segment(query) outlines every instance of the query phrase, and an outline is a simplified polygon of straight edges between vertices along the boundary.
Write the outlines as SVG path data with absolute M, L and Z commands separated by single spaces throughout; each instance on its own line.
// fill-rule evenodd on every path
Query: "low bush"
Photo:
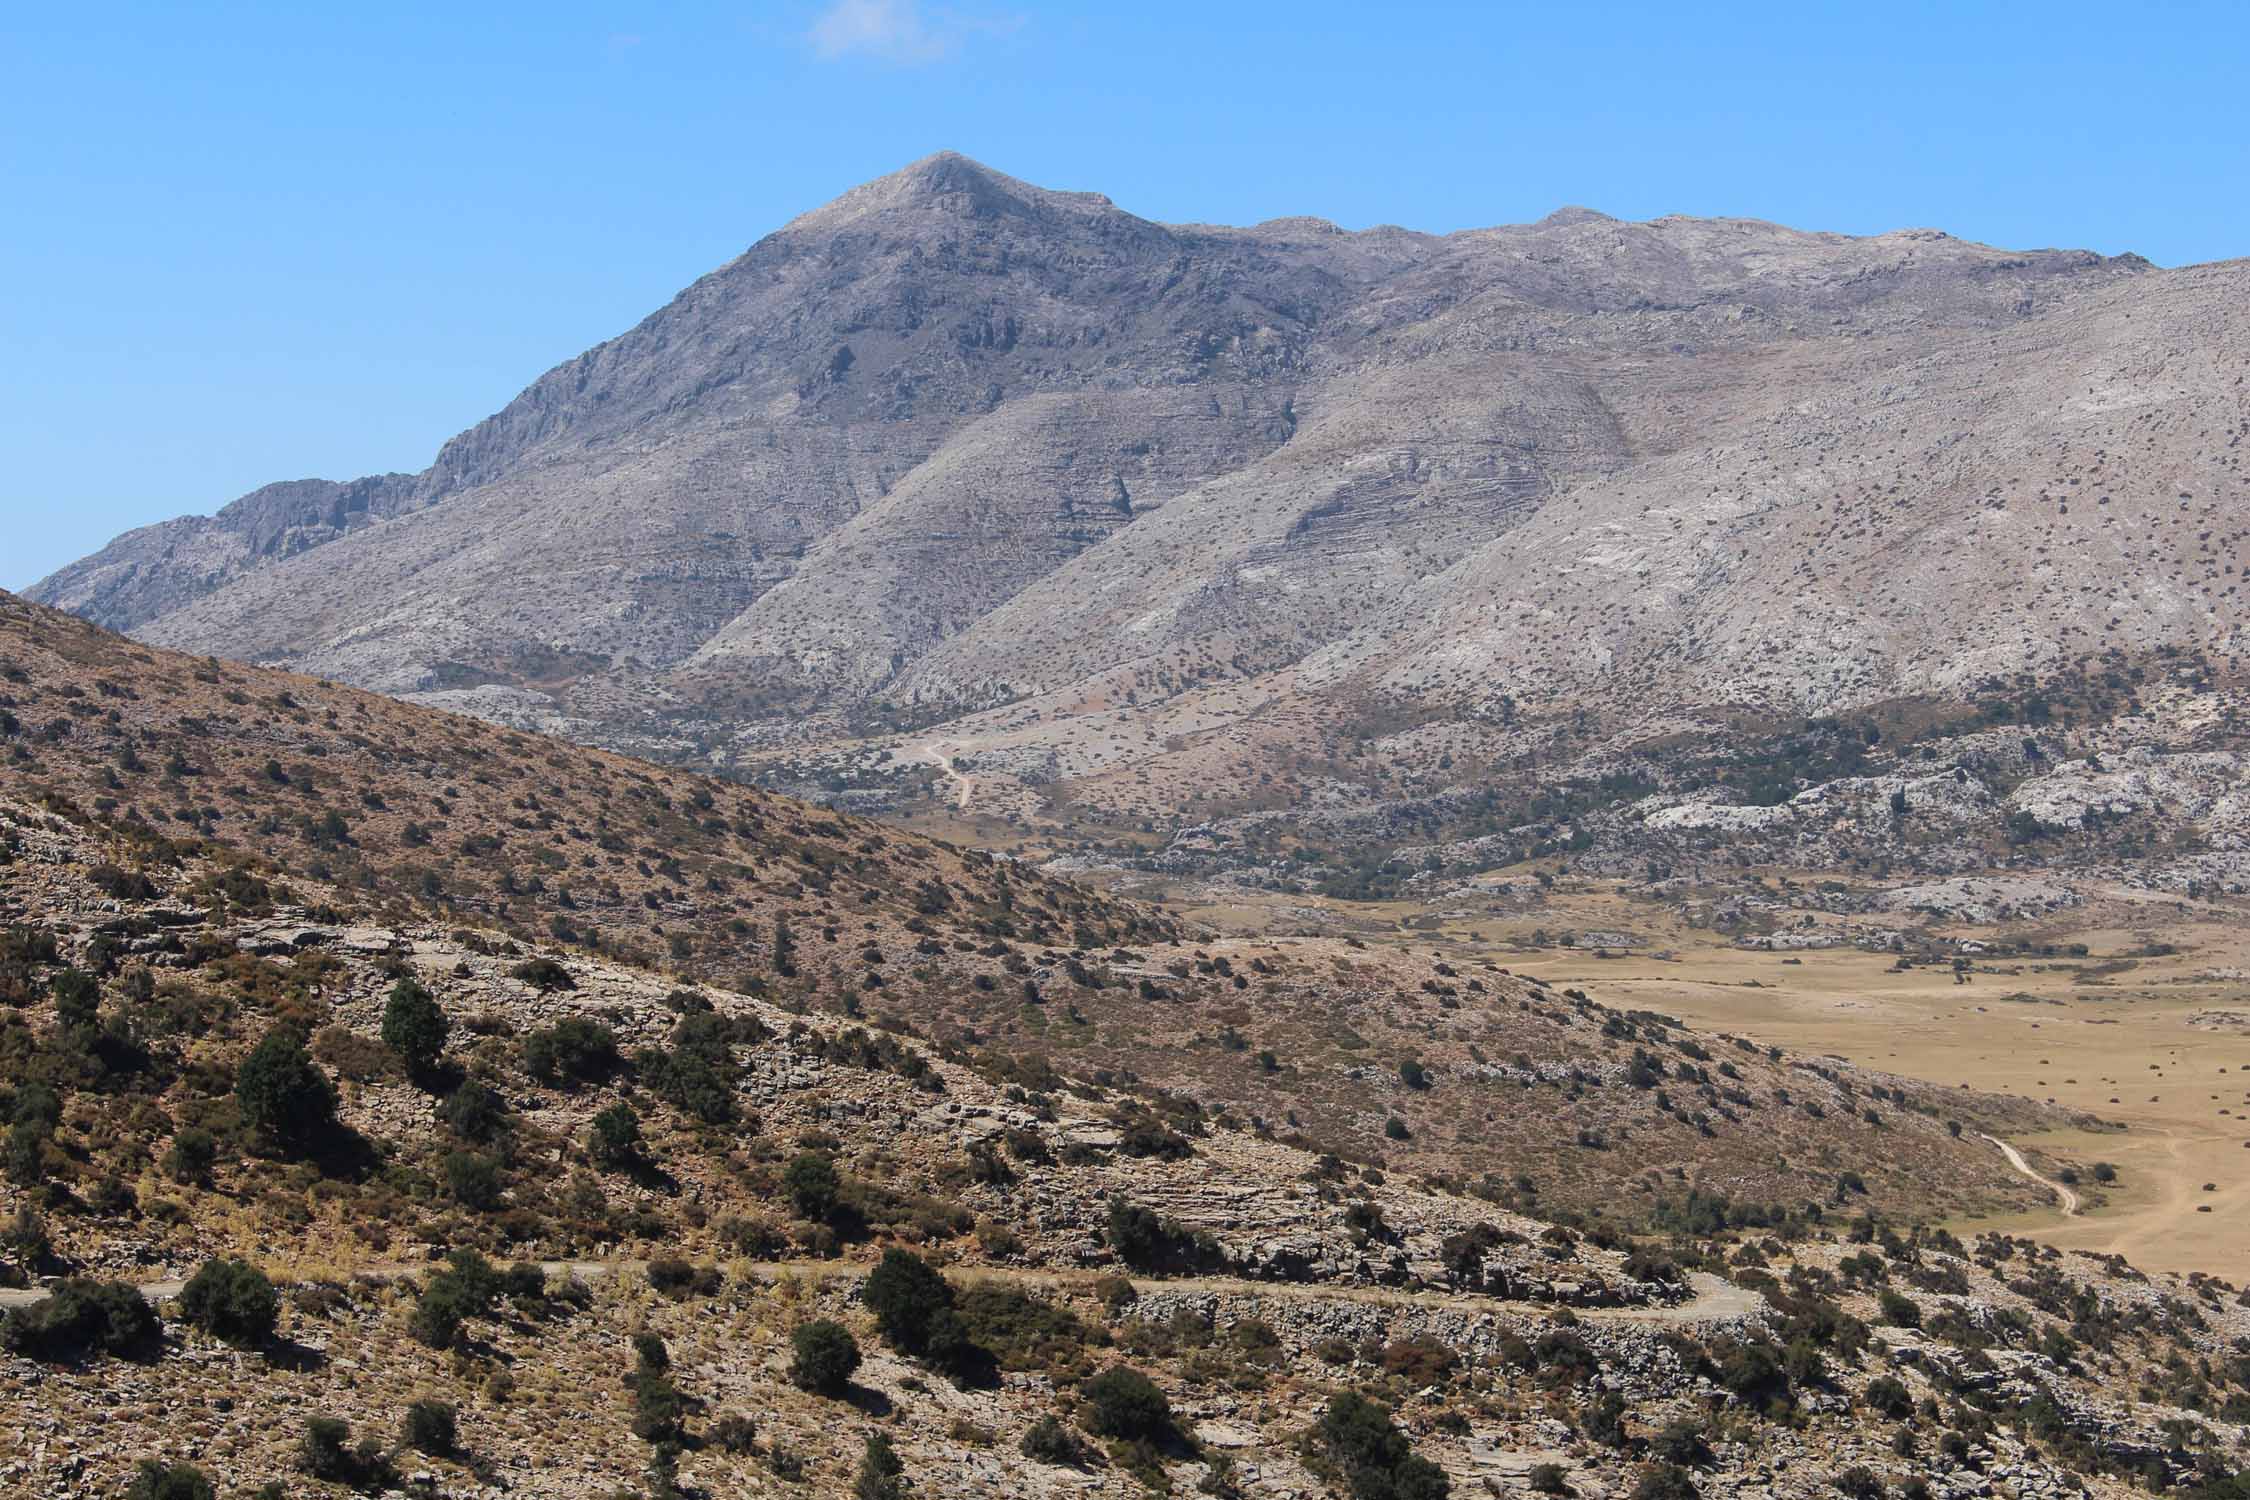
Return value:
M 566 968 L 553 959 L 541 957 L 531 959 L 517 965 L 510 970 L 510 976 L 543 992 L 550 992 L 575 989 L 575 982 Z
M 792 1360 L 789 1373 L 792 1383 L 809 1392 L 830 1396 L 841 1395 L 848 1387 L 850 1378 L 860 1365 L 862 1356 L 855 1339 L 842 1325 L 831 1320 L 817 1320 L 801 1325 L 792 1333 Z
M 1128 1440 L 1169 1441 L 1176 1435 L 1175 1419 L 1165 1395 L 1144 1373 L 1125 1365 L 1117 1365 L 1085 1382 L 1079 1389 L 1083 1405 L 1082 1423 L 1094 1434 Z
M 807 1151 L 791 1160 L 784 1172 L 782 1186 L 793 1208 L 801 1218 L 817 1223 L 825 1221 L 835 1208 L 841 1189 L 841 1182 L 831 1159 L 823 1153 Z
M 1442 1500 L 1449 1492 L 1449 1482 L 1442 1469 L 1413 1453 L 1406 1438 L 1393 1423 L 1390 1410 L 1350 1391 L 1332 1397 L 1315 1433 L 1326 1455 L 1342 1472 L 1356 1500 Z
M 1020 1445 L 1021 1454 L 1037 1462 L 1060 1467 L 1085 1467 L 1091 1456 L 1086 1444 L 1066 1426 L 1052 1415 L 1042 1415 L 1027 1432 Z
M 861 1296 L 875 1317 L 879 1333 L 901 1352 L 926 1358 L 942 1367 L 961 1368 L 972 1356 L 974 1347 L 955 1302 L 953 1286 L 924 1259 L 903 1249 L 888 1249 L 864 1285 Z
M 1657 1463 L 1645 1468 L 1631 1493 L 1631 1500 L 1700 1500 L 1700 1494 L 1689 1471 L 1675 1464 Z
M 598 1082 L 615 1072 L 620 1062 L 615 1034 L 609 1026 L 587 1017 L 572 1017 L 526 1036 L 523 1046 L 525 1068 L 538 1081 L 549 1086 Z
M 227 1343 L 239 1347 L 257 1347 L 272 1338 L 278 1319 L 279 1297 L 269 1279 L 256 1267 L 243 1260 L 214 1259 L 206 1262 L 184 1286 L 176 1303 L 183 1320 Z
M 11 1311 L 0 1325 L 0 1346 L 17 1355 L 52 1362 L 75 1360 L 96 1352 L 124 1357 L 142 1354 L 153 1348 L 162 1330 L 159 1318 L 139 1291 L 126 1283 L 80 1278 L 65 1280 L 40 1302 Z
M 458 1420 L 454 1405 L 434 1400 L 416 1400 L 406 1408 L 401 1435 L 407 1446 L 426 1455 L 443 1456 L 452 1453 L 458 1445 Z
M 143 1459 L 137 1465 L 134 1477 L 125 1494 L 125 1500 L 215 1500 L 215 1492 L 210 1480 L 202 1471 L 188 1464 L 166 1465 L 158 1461 Z
M 311 1478 L 357 1488 L 376 1489 L 391 1487 L 396 1476 L 380 1444 L 371 1438 L 349 1447 L 351 1428 L 345 1419 L 317 1415 L 308 1419 L 299 1450 L 299 1467 Z

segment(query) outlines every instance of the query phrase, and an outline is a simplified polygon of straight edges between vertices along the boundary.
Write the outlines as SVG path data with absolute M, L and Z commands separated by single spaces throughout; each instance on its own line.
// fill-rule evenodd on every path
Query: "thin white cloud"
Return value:
M 829 60 L 862 55 L 897 64 L 924 64 L 941 60 L 955 49 L 960 38 L 930 25 L 916 0 L 837 0 L 816 21 L 809 36 L 817 54 Z
M 808 37 L 817 55 L 828 60 L 862 57 L 902 66 L 933 64 L 955 54 L 971 36 L 1005 36 L 1020 28 L 1021 17 L 974 16 L 943 8 L 925 12 L 921 0 L 833 0 L 814 22 Z

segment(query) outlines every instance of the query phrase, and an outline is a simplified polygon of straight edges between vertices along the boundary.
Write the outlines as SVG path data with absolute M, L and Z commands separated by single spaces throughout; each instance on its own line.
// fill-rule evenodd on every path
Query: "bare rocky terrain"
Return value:
M 1223 939 L 1126 900 L 774 794 L 439 713 L 314 678 L 169 653 L 33 605 L 0 598 L 0 1480 L 17 1494 L 583 1496 L 979 1494 L 1438 1497 L 1468 1494 L 2117 1497 L 2156 1484 L 2205 1500 L 2236 1498 L 2250 1419 L 2250 1314 L 2229 1282 L 1936 1227 L 1943 1214 L 2043 1202 L 2058 1188 L 1994 1142 L 2091 1119 L 1777 1049 L 1479 963 L 1372 950 L 1349 938 Z
M 1996 847 L 2015 813 L 2076 830 L 2065 781 L 2030 787 L 2092 745 L 2235 755 L 2244 547 L 2244 264 L 2158 269 L 2135 257 L 1993 249 L 1922 228 L 1857 239 L 1741 220 L 1621 222 L 1577 208 L 1532 224 L 1436 235 L 1289 218 L 1245 228 L 1149 223 L 1096 194 L 1051 192 L 943 154 L 853 191 L 771 234 L 631 331 L 550 372 L 414 475 L 270 486 L 217 513 L 138 531 L 39 585 L 31 596 L 158 644 L 291 667 L 492 719 L 871 808 L 953 804 L 1004 825 L 1112 840 L 1253 816 L 1335 872 L 1366 852 L 1507 834 L 1506 853 L 1579 837 L 1573 814 L 1613 803 L 1662 816 L 1591 831 L 1632 859 L 1658 858 L 1759 778 L 1754 807 L 1857 772 L 1869 743 L 1934 765 L 1890 767 Z M 2236 852 L 2224 797 L 2172 797 L 2190 767 L 2161 765 L 2135 794 L 2224 854 Z M 1966 767 L 1983 790 L 1941 795 L 1957 742 L 1994 728 L 2073 731 L 2029 768 L 1982 742 Z M 1461 815 L 1463 799 L 1525 803 L 1560 779 L 1584 785 L 1562 817 Z M 1793 753 L 1807 730 L 1858 735 L 1861 756 Z M 1828 846 L 1807 829 L 1867 789 L 1840 785 L 1785 841 Z M 1755 779 L 1716 762 L 1763 759 Z
M 761 793 L 276 672 L 154 650 L 19 600 L 0 600 L 0 1166 L 0 1482 L 24 1496 L 387 1493 L 421 1496 L 1135 1496 L 1822 1496 L 2121 1496 L 2143 1483 L 2227 1499 L 2250 1431 L 2250 1315 L 2230 1283 L 1933 1227 L 1933 1213 L 2038 1202 L 2057 1188 L 1996 1141 L 2073 1122 L 2065 1113 L 1771 1049 L 1474 962 L 1425 964 L 1349 940 L 1230 940 L 1004 862 Z

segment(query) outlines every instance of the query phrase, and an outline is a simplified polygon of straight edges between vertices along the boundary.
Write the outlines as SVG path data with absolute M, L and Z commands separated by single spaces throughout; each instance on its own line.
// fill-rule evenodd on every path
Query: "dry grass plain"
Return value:
M 2086 958 L 1982 958 L 1964 985 L 1942 964 L 1896 969 L 1892 955 L 1839 946 L 1784 953 L 1741 948 L 1722 934 L 1690 926 L 1673 907 L 1624 898 L 1612 886 L 1561 886 L 1526 905 L 1521 880 L 1509 898 L 1359 904 L 1120 882 L 1190 920 L 1233 932 L 1323 929 L 1485 959 L 1563 985 L 1582 986 L 1607 1004 L 1663 1011 L 1699 1026 L 1738 1032 L 1765 1043 L 1932 1082 L 2054 1102 L 2120 1128 L 2046 1133 L 2013 1141 L 2048 1177 L 2074 1166 L 2085 1210 L 2072 1218 L 2056 1210 L 1956 1222 L 1956 1231 L 2001 1228 L 2065 1248 L 2121 1253 L 2143 1268 L 2206 1272 L 2250 1281 L 2250 924 L 2235 910 L 2112 889 L 2038 924 L 1930 927 L 1935 935 L 2087 946 Z M 1630 935 L 1635 946 L 1555 947 L 1551 935 L 1567 932 Z M 2116 1182 L 2097 1183 L 2091 1169 L 2102 1161 L 2117 1167 Z

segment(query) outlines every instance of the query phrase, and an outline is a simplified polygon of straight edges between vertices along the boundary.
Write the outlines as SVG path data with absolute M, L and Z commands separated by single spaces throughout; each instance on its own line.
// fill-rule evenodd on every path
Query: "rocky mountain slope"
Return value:
M 856 190 L 770 235 L 632 331 L 551 372 L 413 476 L 270 487 L 218 514 L 137 532 L 38 586 L 32 596 L 158 643 L 298 668 L 581 740 L 776 775 L 775 753 L 818 760 L 822 782 L 901 791 L 899 764 L 977 755 L 992 809 L 1035 820 L 1174 818 L 1200 793 L 1237 806 L 1318 792 L 1370 807 L 1398 798 L 1393 772 L 1466 783 L 1410 753 L 1339 765 L 1338 731 L 1364 743 L 1400 726 L 1451 725 L 1464 766 L 1506 758 L 1515 725 L 1584 724 L 1639 742 L 1926 699 L 1959 704 L 2165 650 L 2227 667 L 2239 650 L 2246 271 L 2237 263 L 2159 271 L 2132 257 L 1994 250 L 1921 229 L 1856 239 L 1739 220 L 1623 223 L 1579 209 L 1526 225 L 1437 236 L 1288 219 L 1246 228 L 1154 225 L 1092 194 L 1049 192 L 945 154 Z
M 0 1433 L 0 1481 L 25 1496 L 391 1492 L 449 1496 L 972 1494 L 1420 1497 L 1492 1494 L 2119 1495 L 2146 1481 L 2229 1500 L 2250 1429 L 2249 1321 L 2234 1287 L 1917 1224 L 1937 1207 L 2036 1201 L 2049 1190 L 1949 1119 L 2036 1130 L 2053 1113 L 1787 1056 L 1481 968 L 1471 975 L 1319 941 L 1218 944 L 1059 881 L 766 794 L 439 714 L 313 679 L 162 652 L 21 601 L 0 601 Z M 1361 1147 L 1345 1121 L 1396 1120 Z M 1270 1079 L 1253 1093 L 1219 1058 Z
M 67 616 L 11 601 L 0 607 L 7 745 L 0 786 L 128 841 L 122 885 L 259 910 L 305 879 L 347 891 L 349 909 L 497 930 L 515 944 L 551 944 L 919 1034 L 1017 1083 L 1051 1083 L 1062 1073 L 1144 1080 L 1156 1115 L 1199 1125 L 1220 1116 L 1326 1151 L 1447 1175 L 1491 1193 L 1647 1221 L 1684 1182 L 1770 1207 L 1850 1169 L 1898 1213 L 2005 1206 L 2026 1196 L 2004 1164 L 1946 1122 L 2006 1131 L 2056 1123 L 2050 1111 L 1764 1053 L 1745 1038 L 1689 1039 L 1666 1017 L 1612 1013 L 1584 993 L 1554 993 L 1483 963 L 1473 971 L 1343 941 L 1201 941 L 1157 912 L 967 852 L 758 792 L 409 706 L 333 684 L 144 648 Z M 240 871 L 190 878 L 172 872 L 211 858 Z M 1514 1181 L 1527 1158 L 1543 1162 L 1530 1184 Z

